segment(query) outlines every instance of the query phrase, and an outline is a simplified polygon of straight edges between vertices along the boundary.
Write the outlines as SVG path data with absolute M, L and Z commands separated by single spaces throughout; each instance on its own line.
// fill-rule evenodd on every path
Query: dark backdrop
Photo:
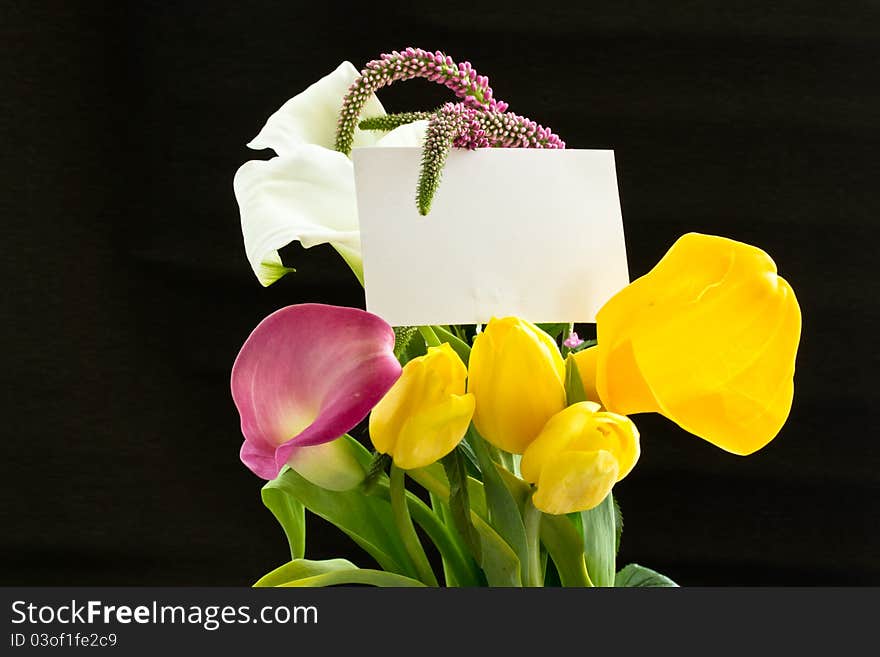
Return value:
M 631 272 L 645 273 L 680 234 L 695 229 L 758 244 L 772 254 L 799 297 L 805 319 L 792 417 L 775 442 L 748 460 L 728 455 L 657 417 L 639 417 L 644 452 L 638 467 L 616 490 L 626 519 L 621 560 L 644 562 L 687 584 L 880 584 L 877 508 L 880 458 L 876 435 L 878 181 L 878 10 L 868 2 L 615 2 L 612 9 L 569 2 L 517 10 L 502 2 L 481 10 L 469 3 L 370 2 L 354 7 L 292 2 L 120 3 L 37 3 L 4 1 L 0 20 L 3 244 L 3 441 L 0 456 L 0 584 L 246 584 L 286 559 L 285 539 L 259 500 L 260 482 L 238 462 L 238 418 L 227 388 L 230 365 L 249 330 L 272 309 L 307 300 L 361 306 L 363 293 L 335 253 L 325 247 L 291 253 L 300 271 L 268 289 L 259 287 L 244 257 L 231 178 L 239 164 L 255 156 L 243 146 L 282 102 L 348 58 L 358 66 L 383 51 L 414 44 L 472 61 L 514 109 L 551 126 L 573 147 L 615 149 Z M 379 94 L 389 110 L 430 107 L 445 95 L 426 83 L 414 82 Z M 336 531 L 311 522 L 308 556 L 366 558 Z

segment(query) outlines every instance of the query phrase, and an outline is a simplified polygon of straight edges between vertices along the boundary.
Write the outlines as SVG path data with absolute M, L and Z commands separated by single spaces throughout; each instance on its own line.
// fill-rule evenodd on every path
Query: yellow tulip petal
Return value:
M 618 460 L 610 453 L 603 450 L 588 452 L 563 452 L 551 460 L 542 471 L 533 500 L 535 506 L 546 513 L 557 515 L 591 509 L 601 503 L 611 490 L 618 474 Z
M 626 416 L 608 412 L 598 412 L 595 420 L 597 429 L 588 445 L 593 449 L 601 449 L 611 452 L 618 461 L 618 474 L 617 481 L 622 480 L 634 467 L 640 457 L 640 435 L 634 423 Z
M 492 319 L 477 339 L 471 353 L 468 371 L 468 390 L 476 396 L 475 425 L 482 436 L 492 444 L 511 453 L 522 453 L 552 415 L 565 407 L 565 392 L 564 387 L 565 365 L 557 346 L 545 333 L 530 323 L 516 318 Z
M 594 346 L 575 353 L 571 355 L 577 366 L 585 394 L 587 400 L 595 402 L 601 403 L 601 399 L 598 393 L 596 380 L 599 351 L 598 346 Z
M 623 415 L 599 411 L 599 405 L 593 402 L 581 402 L 572 405 L 552 417 L 538 436 L 525 451 L 520 466 L 523 478 L 532 483 L 539 482 L 546 467 L 562 453 L 603 451 L 612 455 L 618 462 L 617 481 L 624 478 L 634 467 L 640 455 L 639 432 L 631 420 Z
M 395 464 L 404 469 L 412 469 L 426 467 L 450 453 L 463 438 L 471 421 L 475 403 L 473 394 L 465 394 L 451 397 L 441 404 L 421 411 L 409 418 L 399 436 L 393 454 Z
M 444 343 L 438 347 L 430 347 L 425 355 L 409 361 L 404 367 L 399 379 L 372 411 L 369 424 L 370 437 L 377 451 L 391 455 L 398 466 L 407 469 L 426 466 L 449 453 L 464 436 L 473 414 L 474 400 L 473 395 L 465 394 L 466 367 L 448 343 Z
M 424 360 L 417 358 L 407 363 L 401 375 L 392 387 L 373 409 L 369 419 L 369 430 L 371 441 L 378 452 L 388 454 L 392 453 L 401 429 L 407 418 L 412 414 L 424 383 L 425 371 Z
M 535 439 L 526 449 L 520 464 L 520 470 L 523 478 L 528 482 L 537 483 L 544 466 L 559 454 L 569 449 L 572 443 L 582 436 L 585 431 L 590 431 L 594 425 L 594 413 L 599 410 L 599 405 L 593 402 L 581 402 L 570 406 L 552 416 Z

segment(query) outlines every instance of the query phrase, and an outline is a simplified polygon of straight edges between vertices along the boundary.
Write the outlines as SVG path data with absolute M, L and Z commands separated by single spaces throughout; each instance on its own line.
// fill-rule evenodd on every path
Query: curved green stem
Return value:
M 390 492 L 392 511 L 395 523 L 408 555 L 412 561 L 421 580 L 426 584 L 432 586 L 438 586 L 438 583 L 413 525 L 406 498 L 404 470 L 392 464 L 390 472 Z
M 540 530 L 543 513 L 535 507 L 529 495 L 523 510 L 523 518 L 526 535 L 529 564 L 527 569 L 528 575 L 527 585 L 533 587 L 543 587 L 543 570 L 541 562 L 541 553 Z

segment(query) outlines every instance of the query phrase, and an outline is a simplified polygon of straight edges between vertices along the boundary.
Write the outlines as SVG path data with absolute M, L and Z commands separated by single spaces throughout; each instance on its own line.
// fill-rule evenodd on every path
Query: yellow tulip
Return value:
M 550 417 L 565 407 L 565 366 L 557 345 L 548 335 L 530 322 L 513 317 L 500 319 L 493 318 L 474 342 L 469 361 L 468 390 L 476 396 L 476 406 L 473 419 L 476 428 L 485 439 L 497 447 L 512 453 L 522 454 Z
M 601 403 L 596 386 L 596 371 L 598 355 L 598 348 L 594 346 L 569 355 L 574 361 L 577 366 L 578 372 L 580 376 L 586 399 L 587 400 Z
M 690 432 L 730 452 L 746 456 L 762 447 L 775 437 L 788 417 L 792 403 L 794 366 L 801 328 L 801 313 L 792 288 L 778 275 L 774 261 L 759 248 L 721 237 L 692 233 L 682 236 L 654 268 L 610 299 L 597 314 L 598 347 L 595 352 L 595 384 L 605 408 L 623 414 L 657 411 Z M 580 372 L 585 379 L 591 379 L 589 371 Z
M 600 404 L 586 401 L 573 404 L 551 418 L 538 436 L 527 448 L 521 462 L 521 471 L 524 479 L 538 486 L 532 500 L 535 506 L 546 513 L 561 514 L 591 509 L 603 501 L 616 482 L 621 480 L 632 470 L 640 455 L 639 432 L 629 418 L 611 412 L 600 412 Z
M 413 469 L 427 466 L 451 452 L 465 435 L 474 412 L 474 395 L 465 392 L 466 367 L 447 342 L 437 347 L 430 347 L 425 355 L 409 361 L 404 367 L 400 377 L 372 411 L 369 422 L 371 440 L 378 451 L 392 456 L 395 464 L 402 469 Z

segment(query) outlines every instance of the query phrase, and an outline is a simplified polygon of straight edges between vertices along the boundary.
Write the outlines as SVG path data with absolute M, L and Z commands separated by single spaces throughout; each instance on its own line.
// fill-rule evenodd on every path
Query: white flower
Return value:
M 246 162 L 235 174 L 234 189 L 240 209 L 243 235 L 247 257 L 261 285 L 268 286 L 289 271 L 281 261 L 277 250 L 297 240 L 306 248 L 327 242 L 336 249 L 363 283 L 362 262 L 353 170 L 350 158 L 333 150 L 337 120 L 344 96 L 359 74 L 351 63 L 343 62 L 336 70 L 288 101 L 270 117 L 261 131 L 247 146 L 256 150 L 272 148 L 278 156 L 266 161 L 256 160 Z M 353 146 L 420 146 L 424 139 L 425 122 L 416 122 L 383 135 L 378 132 L 356 130 Z M 362 116 L 367 117 L 385 115 L 385 110 L 374 94 L 366 104 Z

